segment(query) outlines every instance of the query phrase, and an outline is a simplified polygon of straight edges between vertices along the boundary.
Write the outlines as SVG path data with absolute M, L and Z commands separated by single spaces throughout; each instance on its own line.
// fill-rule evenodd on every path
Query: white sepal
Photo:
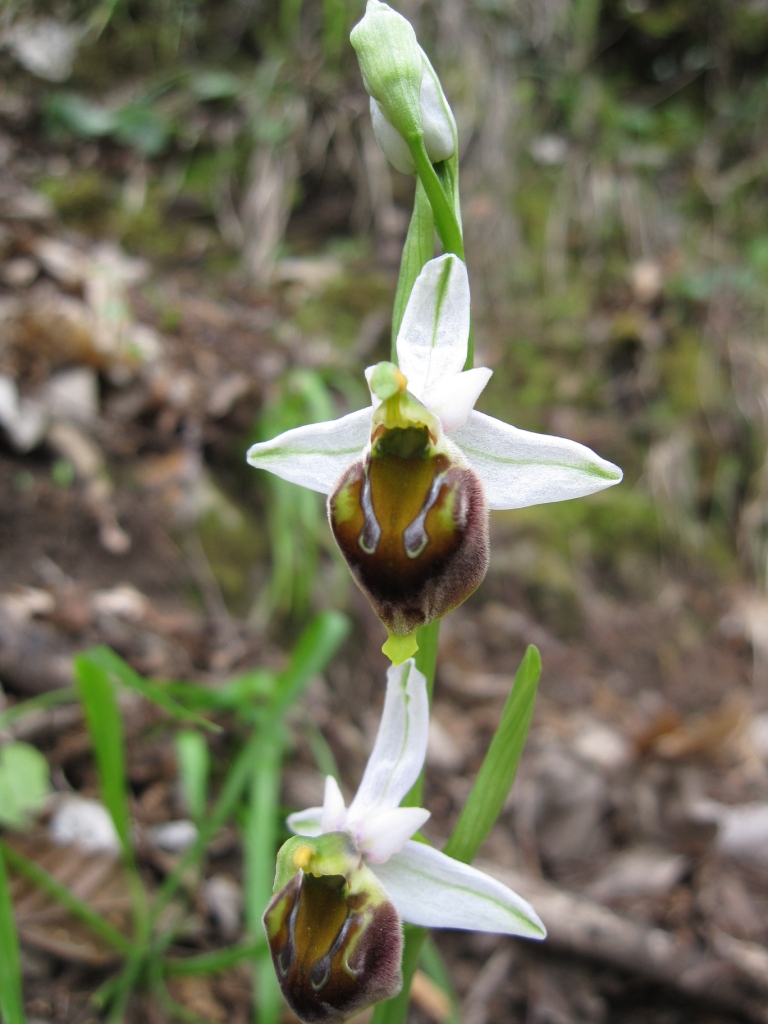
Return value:
M 327 494 L 331 492 L 342 473 L 362 454 L 370 437 L 371 409 L 366 408 L 337 419 L 295 428 L 286 432 L 271 440 L 253 445 L 248 451 L 247 460 L 254 467 L 267 470 L 288 481 Z
M 428 262 L 422 269 L 414 284 L 397 337 L 398 364 L 409 383 L 410 390 L 418 396 L 440 382 L 462 371 L 466 360 L 470 325 L 470 294 L 466 265 L 456 256 L 449 253 Z
M 523 430 L 473 410 L 465 424 L 451 435 L 451 440 L 458 445 L 482 481 L 490 509 L 510 509 L 580 497 L 602 490 L 619 482 L 623 475 L 621 470 L 583 445 L 568 439 Z
M 484 931 L 542 939 L 546 934 L 546 929 L 531 905 L 496 879 L 468 865 L 463 864 L 422 843 L 409 841 L 402 850 L 384 864 L 376 865 L 373 870 L 404 921 L 426 927 Z
M 396 667 L 389 667 L 387 674 L 387 688 L 382 716 L 373 750 L 369 759 L 359 788 L 348 810 L 348 821 L 361 822 L 374 810 L 396 808 L 420 775 L 426 755 L 429 723 L 429 707 L 425 677 L 415 666 L 415 661 L 411 658 Z

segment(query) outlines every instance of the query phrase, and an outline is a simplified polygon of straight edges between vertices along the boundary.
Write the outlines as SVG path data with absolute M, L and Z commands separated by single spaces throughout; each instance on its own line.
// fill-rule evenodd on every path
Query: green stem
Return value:
M 399 994 L 386 1002 L 379 1003 L 375 1006 L 371 1024 L 405 1024 L 410 998 L 410 990 L 413 978 L 417 968 L 422 947 L 429 933 L 427 929 L 409 925 L 405 925 L 405 938 L 402 961 L 403 985 Z
M 435 224 L 444 252 L 453 253 L 464 261 L 464 247 L 461 229 L 451 204 L 444 191 L 435 169 L 430 160 L 424 145 L 423 137 L 419 136 L 407 142 L 419 176 L 431 205 L 435 220 Z

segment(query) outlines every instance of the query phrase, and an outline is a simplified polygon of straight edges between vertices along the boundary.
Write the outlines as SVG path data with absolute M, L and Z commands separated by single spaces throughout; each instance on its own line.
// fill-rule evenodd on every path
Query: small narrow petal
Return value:
M 433 164 L 450 158 L 456 150 L 456 127 L 452 112 L 442 89 L 439 79 L 423 50 L 421 51 L 424 69 L 421 85 L 420 100 L 425 146 Z
M 419 396 L 424 405 L 440 419 L 444 431 L 448 433 L 456 430 L 466 422 L 484 388 L 490 379 L 493 371 L 484 367 L 478 367 L 462 372 L 433 386 Z
M 461 863 L 425 844 L 409 841 L 402 850 L 385 863 L 374 867 L 374 872 L 404 921 L 421 926 L 493 932 L 539 939 L 546 937 L 546 929 L 531 905 L 503 884 L 475 868 Z
M 473 410 L 465 424 L 451 435 L 451 439 L 461 450 L 482 480 L 490 509 L 510 509 L 580 497 L 599 491 L 620 482 L 623 475 L 621 470 L 583 445 L 568 439 L 523 430 Z
M 416 168 L 408 146 L 403 137 L 394 126 L 390 123 L 377 101 L 371 96 L 370 103 L 370 112 L 374 136 L 384 154 L 397 171 L 407 174 L 415 174 Z
M 467 270 L 463 262 L 453 254 L 446 254 L 425 264 L 414 284 L 397 338 L 398 364 L 408 381 L 410 390 L 418 396 L 437 383 L 460 372 L 466 360 L 470 321 L 470 296 Z
M 322 812 L 322 833 L 341 831 L 346 827 L 347 819 L 347 811 L 343 796 L 336 780 L 333 776 L 328 775 L 325 781 L 324 800 Z
M 356 838 L 359 848 L 370 864 L 384 863 L 394 854 L 402 850 L 405 845 L 430 817 L 430 812 L 422 808 L 410 807 L 396 807 L 383 809 L 369 813 L 358 828 L 353 820 L 349 820 L 349 826 Z
M 371 408 L 366 408 L 337 419 L 292 429 L 271 440 L 253 445 L 247 453 L 248 462 L 254 467 L 267 470 L 288 481 L 327 494 L 331 492 L 342 473 L 363 451 L 370 438 Z
M 322 820 L 323 808 L 318 806 L 309 808 L 301 811 L 290 814 L 286 820 L 288 827 L 294 834 L 298 835 L 312 837 L 319 836 L 323 833 L 322 824 Z
M 357 793 L 350 806 L 348 813 L 350 821 L 362 821 L 374 810 L 396 808 L 418 778 L 423 766 L 427 748 L 429 709 L 425 677 L 415 666 L 413 659 L 409 659 L 401 665 L 389 668 L 387 674 L 387 688 L 382 716 L 374 746 Z

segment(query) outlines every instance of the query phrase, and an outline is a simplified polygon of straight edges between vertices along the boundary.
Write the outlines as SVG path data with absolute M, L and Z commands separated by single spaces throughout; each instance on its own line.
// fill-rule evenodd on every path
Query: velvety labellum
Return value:
M 377 613 L 393 634 L 405 635 L 439 617 L 465 600 L 482 581 L 488 565 L 488 541 L 487 510 L 482 486 L 472 468 L 455 464 L 447 454 L 424 454 L 430 447 L 418 444 L 404 432 L 392 431 L 387 434 L 402 434 L 395 443 L 388 435 L 386 442 L 375 445 L 372 454 L 347 469 L 329 500 L 329 516 L 334 536 L 356 580 L 371 601 Z
M 306 1022 L 341 1022 L 372 1003 L 396 995 L 402 984 L 401 970 L 402 934 L 400 920 L 393 906 L 386 900 L 372 901 L 366 893 L 350 894 L 344 875 L 315 876 L 300 870 L 270 902 L 264 918 L 273 963 L 284 997 L 299 1018 Z

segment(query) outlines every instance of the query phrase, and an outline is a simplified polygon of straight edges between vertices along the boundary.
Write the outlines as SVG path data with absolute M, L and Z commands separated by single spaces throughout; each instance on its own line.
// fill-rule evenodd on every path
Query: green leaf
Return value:
M 8 877 L 2 849 L 0 846 L 0 948 L 2 952 L 0 956 L 0 1018 L 7 1024 L 24 1024 L 25 1020 L 21 983 L 21 967 L 18 940 L 16 931 Z
M 530 725 L 537 688 L 541 672 L 541 659 L 536 647 L 528 646 L 515 678 L 512 690 L 505 704 L 500 722 L 466 803 L 460 815 L 452 835 L 443 850 L 447 855 L 469 864 L 489 834 L 503 807 L 511 788 Z
M 112 925 L 88 904 L 37 864 L 9 846 L 0 842 L 0 856 L 4 855 L 10 867 L 63 906 L 70 913 L 121 954 L 129 954 L 133 948 L 130 940 Z M 0 944 L 1 949 L 7 948 Z
M 125 855 L 131 858 L 130 832 L 124 738 L 122 720 L 108 672 L 89 655 L 77 655 L 74 660 L 77 685 L 83 704 L 99 773 L 102 798 L 111 816 Z
M 432 208 L 420 179 L 417 179 L 414 208 L 402 254 L 398 281 L 393 310 L 391 342 L 392 361 L 397 364 L 396 339 L 414 283 L 424 265 L 435 255 L 435 229 Z
M 86 138 L 98 138 L 110 134 L 115 130 L 118 120 L 115 112 L 99 104 L 90 101 L 76 94 L 59 92 L 51 95 L 46 104 L 47 115 L 54 126 L 59 127 Z
M 326 612 L 317 616 L 302 634 L 293 651 L 288 667 L 279 676 L 270 711 L 270 720 L 279 719 L 295 704 L 313 676 L 323 670 L 349 631 L 349 621 L 343 614 L 336 612 Z
M 99 645 L 90 649 L 79 657 L 86 659 L 109 675 L 115 676 L 124 685 L 135 690 L 177 719 L 186 721 L 212 731 L 221 731 L 220 727 L 184 706 L 167 693 L 163 685 L 143 678 L 134 671 L 127 663 L 108 647 Z
M 47 692 L 19 703 L 5 710 L 0 713 L 0 731 L 4 731 L 27 715 L 37 711 L 41 711 L 63 703 L 73 703 L 77 701 L 78 697 L 74 687 L 65 687 Z
M 201 821 L 205 813 L 210 769 L 210 757 L 207 745 L 200 733 L 188 730 L 179 733 L 175 738 L 177 759 L 181 786 L 187 808 L 193 819 L 197 822 Z
M 48 762 L 45 757 L 34 747 L 22 742 L 12 742 L 0 747 L 0 824 L 17 828 L 25 825 L 34 814 L 42 809 L 50 790 Z

